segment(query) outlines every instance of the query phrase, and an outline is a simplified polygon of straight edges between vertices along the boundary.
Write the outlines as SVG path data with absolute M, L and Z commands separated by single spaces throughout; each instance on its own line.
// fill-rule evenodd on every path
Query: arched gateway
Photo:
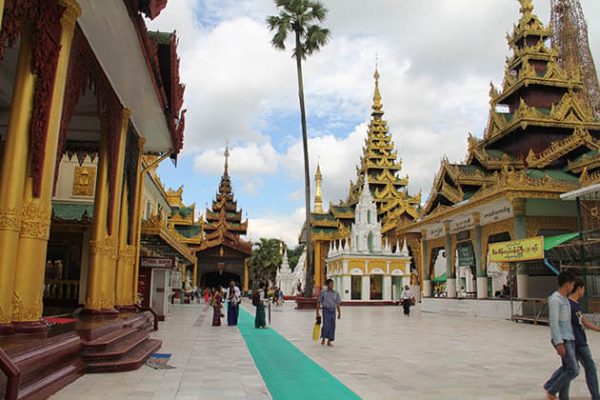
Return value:
M 234 280 L 247 290 L 247 266 L 246 261 L 252 252 L 252 244 L 240 238 L 241 235 L 245 235 L 247 231 L 248 221 L 242 221 L 242 210 L 237 211 L 237 203 L 234 199 L 230 178 L 228 174 L 228 164 L 229 150 L 225 149 L 225 166 L 217 194 L 211 208 L 206 210 L 204 226 L 205 238 L 197 252 L 198 264 L 198 282 L 200 287 L 215 287 L 219 285 L 226 286 L 230 280 Z

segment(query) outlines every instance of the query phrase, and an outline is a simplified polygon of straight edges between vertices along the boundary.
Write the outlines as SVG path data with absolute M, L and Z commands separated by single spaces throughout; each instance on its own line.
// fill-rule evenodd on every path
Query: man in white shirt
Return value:
M 239 310 L 239 305 L 241 301 L 241 292 L 239 288 L 235 284 L 235 280 L 230 280 L 229 287 L 226 291 L 226 300 L 228 305 L 227 310 L 227 320 L 229 326 L 233 326 L 237 325 L 238 316 Z

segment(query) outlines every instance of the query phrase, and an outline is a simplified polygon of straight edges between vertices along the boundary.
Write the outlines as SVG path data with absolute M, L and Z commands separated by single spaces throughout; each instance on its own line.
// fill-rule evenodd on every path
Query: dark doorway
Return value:
M 239 285 L 241 284 L 241 280 L 239 275 L 223 271 L 212 272 L 206 273 L 202 275 L 200 281 L 200 285 L 202 288 L 206 287 L 215 288 L 220 285 L 224 288 L 228 287 L 231 280 L 233 280 Z

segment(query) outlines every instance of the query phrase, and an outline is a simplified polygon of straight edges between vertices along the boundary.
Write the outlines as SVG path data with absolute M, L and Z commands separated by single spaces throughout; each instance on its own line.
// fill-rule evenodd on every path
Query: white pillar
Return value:
M 392 299 L 392 279 L 390 275 L 384 275 L 382 285 L 383 283 L 382 299 L 388 301 Z
M 523 275 L 517 274 L 517 297 L 520 298 L 527 298 L 528 296 L 528 287 L 529 275 Z
M 343 275 L 341 279 L 342 279 L 342 287 L 343 291 L 341 292 L 341 296 L 343 301 L 351 300 L 351 289 L 352 291 L 351 284 L 351 276 L 347 275 Z
M 477 280 L 477 298 L 480 299 L 484 299 L 488 298 L 488 278 L 486 277 L 478 277 Z
M 362 278 L 361 299 L 362 300 L 370 300 L 370 276 L 368 275 L 363 275 Z
M 432 295 L 432 285 L 430 280 L 423 280 L 423 297 L 431 297 Z
M 447 297 L 448 298 L 456 298 L 457 294 L 456 287 L 456 279 L 447 279 L 446 283 Z

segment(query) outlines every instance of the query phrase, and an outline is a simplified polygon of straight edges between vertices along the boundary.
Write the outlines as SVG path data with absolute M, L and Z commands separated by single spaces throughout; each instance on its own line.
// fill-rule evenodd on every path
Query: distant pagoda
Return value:
M 248 220 L 242 222 L 242 210 L 237 211 L 237 201 L 235 201 L 228 169 L 229 150 L 226 146 L 224 172 L 221 179 L 216 197 L 212 202 L 212 207 L 206 211 L 203 229 L 205 235 L 197 253 L 200 277 L 199 282 L 205 287 L 226 286 L 231 279 L 242 284 L 244 289 L 248 289 L 248 273 L 247 258 L 252 254 L 252 244 L 242 239 L 241 236 L 247 234 Z
M 398 175 L 402 168 L 402 162 L 398 160 L 398 154 L 388 130 L 387 122 L 383 117 L 384 113 L 381 94 L 379 88 L 379 73 L 377 69 L 374 74 L 375 86 L 370 124 L 359 166 L 356 167 L 357 178 L 356 183 L 350 182 L 348 197 L 343 206 L 354 208 L 359 200 L 363 189 L 365 176 L 368 176 L 368 183 L 378 210 L 378 218 L 382 225 L 382 233 L 384 234 L 390 231 L 401 221 L 411 221 L 418 218 L 421 195 L 411 196 L 407 193 L 408 176 L 400 178 Z M 337 210 L 334 206 L 333 212 L 341 211 L 343 215 L 343 208 Z

